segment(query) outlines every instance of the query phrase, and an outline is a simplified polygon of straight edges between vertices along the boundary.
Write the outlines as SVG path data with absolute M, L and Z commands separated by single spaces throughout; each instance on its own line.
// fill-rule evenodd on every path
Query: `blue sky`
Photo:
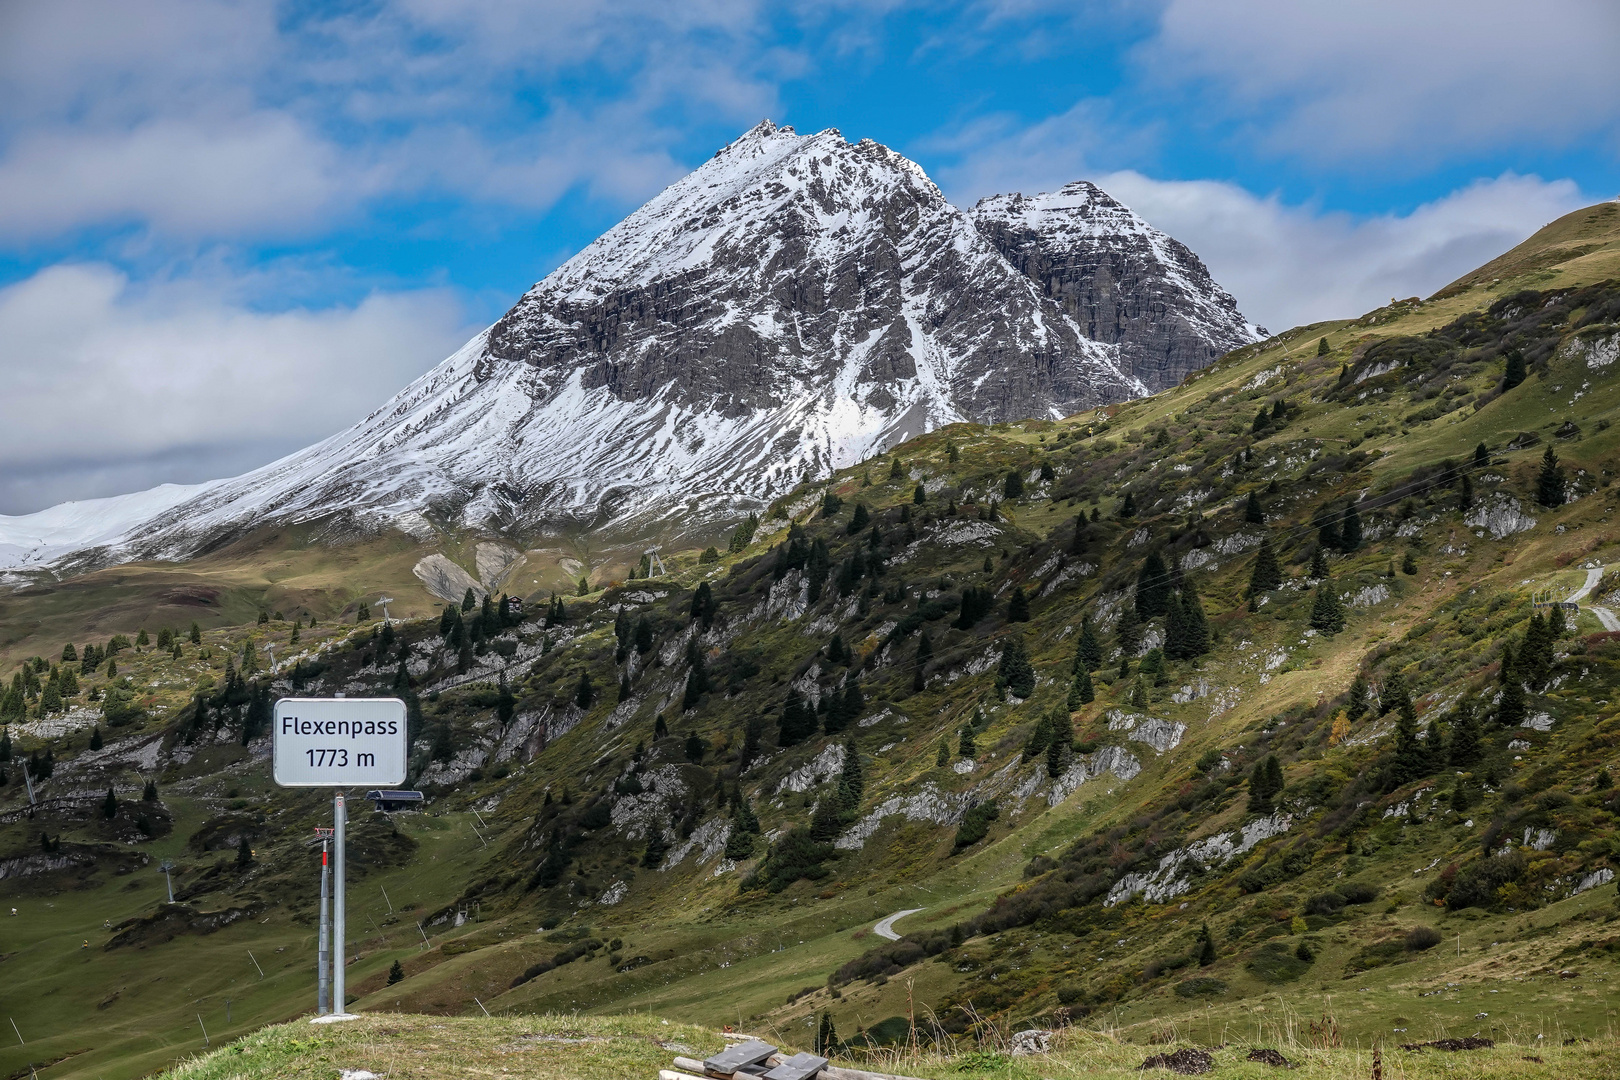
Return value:
M 0 379 L 0 513 L 23 513 L 58 501 L 237 473 L 341 429 L 432 365 L 567 256 L 760 118 L 887 143 L 921 163 L 955 202 L 1091 178 L 1200 253 L 1250 317 L 1276 329 L 1434 290 L 1565 211 L 1620 193 L 1620 11 L 1609 0 L 1549 0 L 1530 9 L 1500 0 L 1326 3 L 1305 0 L 917 3 L 871 2 L 404 0 L 324 4 L 242 0 L 146 0 L 142 3 L 15 0 L 0 7 Z

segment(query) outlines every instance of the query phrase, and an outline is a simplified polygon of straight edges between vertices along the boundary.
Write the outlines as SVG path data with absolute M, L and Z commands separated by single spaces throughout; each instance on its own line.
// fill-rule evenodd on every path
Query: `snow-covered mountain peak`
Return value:
M 528 291 L 503 318 L 352 429 L 244 476 L 119 507 L 151 506 L 151 517 L 85 531 L 77 548 L 56 519 L 7 521 L 0 542 L 50 526 L 34 553 L 77 551 L 76 566 L 136 557 L 179 558 L 264 525 L 330 519 L 332 533 L 397 527 L 423 538 L 442 525 L 521 535 L 566 527 L 635 529 L 660 520 L 702 534 L 796 485 L 948 423 L 1056 416 L 1143 394 L 1255 335 L 1195 256 L 1088 183 L 1075 183 L 1052 194 L 988 198 L 966 213 L 952 206 L 919 165 L 869 138 L 850 144 L 835 128 L 804 136 L 765 119 L 635 211 Z

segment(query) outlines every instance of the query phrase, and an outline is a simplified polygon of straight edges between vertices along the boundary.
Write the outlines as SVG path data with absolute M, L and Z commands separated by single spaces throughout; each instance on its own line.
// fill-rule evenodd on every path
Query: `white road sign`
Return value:
M 346 787 L 398 785 L 406 779 L 407 768 L 406 704 L 398 698 L 282 698 L 275 703 L 273 734 L 273 773 L 276 784 L 291 787 Z

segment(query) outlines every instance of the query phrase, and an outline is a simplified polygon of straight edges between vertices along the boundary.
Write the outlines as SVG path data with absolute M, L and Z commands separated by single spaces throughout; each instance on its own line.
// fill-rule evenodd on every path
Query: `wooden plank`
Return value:
M 828 1058 L 801 1052 L 779 1062 L 765 1074 L 765 1080 L 811 1080 L 817 1076 L 828 1063 Z
M 919 1080 L 912 1077 L 844 1068 L 828 1065 L 822 1069 L 819 1075 L 821 1080 Z
M 778 1048 L 761 1040 L 754 1039 L 729 1047 L 720 1053 L 704 1060 L 705 1070 L 719 1072 L 723 1074 L 732 1074 L 744 1067 L 759 1064 L 776 1052 Z

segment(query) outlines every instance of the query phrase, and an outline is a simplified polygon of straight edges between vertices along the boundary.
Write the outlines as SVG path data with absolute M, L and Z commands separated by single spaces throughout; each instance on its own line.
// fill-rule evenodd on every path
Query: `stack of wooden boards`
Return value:
M 703 1061 L 676 1056 L 673 1069 L 660 1070 L 660 1080 L 914 1080 L 906 1077 L 831 1066 L 827 1058 L 803 1052 L 789 1056 L 780 1053 L 777 1047 L 761 1040 L 750 1038 L 729 1046 L 726 1050 Z

